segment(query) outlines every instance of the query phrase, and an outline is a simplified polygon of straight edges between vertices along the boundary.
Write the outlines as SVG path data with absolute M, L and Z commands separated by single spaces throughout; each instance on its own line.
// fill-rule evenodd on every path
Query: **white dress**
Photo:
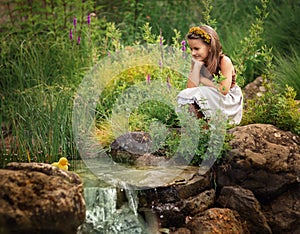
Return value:
M 195 103 L 199 106 L 201 111 L 205 116 L 207 118 L 211 118 L 217 110 L 221 110 L 223 114 L 227 116 L 229 120 L 229 123 L 234 124 L 239 124 L 242 118 L 243 104 L 243 95 L 241 89 L 236 83 L 225 96 L 216 89 L 217 88 L 206 86 L 200 86 L 191 88 L 187 88 L 183 90 L 179 93 L 177 97 L 177 101 L 179 105 L 184 105 L 188 104 Z

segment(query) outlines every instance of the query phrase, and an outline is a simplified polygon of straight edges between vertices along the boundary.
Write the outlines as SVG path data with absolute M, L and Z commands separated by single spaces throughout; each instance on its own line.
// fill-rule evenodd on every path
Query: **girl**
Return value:
M 216 31 L 207 25 L 196 27 L 191 27 L 186 37 L 188 44 L 191 50 L 192 60 L 192 69 L 188 77 L 187 88 L 179 93 L 177 97 L 177 100 L 180 105 L 190 104 L 190 110 L 197 114 L 197 118 L 202 117 L 208 118 L 213 115 L 217 110 L 221 110 L 229 119 L 229 122 L 233 124 L 239 124 L 242 118 L 243 100 L 242 92 L 240 88 L 236 83 L 235 69 L 229 57 L 223 54 L 221 45 Z M 220 80 L 217 84 L 214 79 L 217 77 Z

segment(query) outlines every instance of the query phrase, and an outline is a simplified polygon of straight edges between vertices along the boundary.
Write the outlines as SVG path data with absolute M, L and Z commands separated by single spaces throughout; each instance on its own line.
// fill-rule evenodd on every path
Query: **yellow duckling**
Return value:
M 68 171 L 68 166 L 70 166 L 69 162 L 68 164 L 68 159 L 65 157 L 61 157 L 58 162 L 55 162 L 50 165 L 52 165 L 64 170 Z

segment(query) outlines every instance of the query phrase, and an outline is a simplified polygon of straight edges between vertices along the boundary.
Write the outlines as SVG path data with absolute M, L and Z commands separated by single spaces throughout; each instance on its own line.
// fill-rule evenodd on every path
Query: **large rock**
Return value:
M 110 146 L 111 150 L 110 154 L 115 162 L 117 162 L 133 164 L 135 163 L 136 159 L 143 155 L 148 153 L 151 152 L 152 146 L 152 142 L 151 137 L 148 133 L 142 132 L 129 132 L 122 135 L 115 139 Z
M 199 234 L 222 233 L 241 234 L 245 233 L 249 233 L 248 229 L 240 221 L 238 213 L 229 209 L 225 208 L 211 208 L 202 213 L 200 213 L 196 216 L 192 218 L 190 222 L 188 222 L 186 226 L 190 230 L 192 234 Z
M 193 216 L 206 210 L 214 205 L 215 199 L 215 190 L 213 189 L 209 189 L 211 190 L 207 190 L 201 193 L 196 196 L 186 199 L 185 204 L 185 213 L 189 215 L 189 216 Z
M 191 217 L 196 215 L 204 211 L 213 206 L 215 197 L 215 191 L 212 189 L 203 192 L 195 196 L 172 203 L 165 203 L 153 204 L 152 211 L 156 213 L 159 218 L 159 222 L 160 226 L 165 227 L 175 227 L 177 228 L 183 226 L 187 220 Z
M 75 233 L 78 228 L 85 218 L 85 204 L 83 196 L 83 188 L 81 179 L 77 174 L 61 170 L 48 164 L 38 163 L 9 163 L 6 168 L 0 170 L 0 219 L 1 233 L 60 233 L 64 234 Z
M 248 209 L 248 213 L 252 220 L 247 223 L 252 222 L 252 228 L 260 225 L 265 226 L 265 233 L 270 232 L 264 222 L 255 221 L 253 214 L 257 212 L 261 217 L 265 217 L 269 227 L 271 228 L 272 233 L 300 233 L 300 227 L 299 197 L 300 187 L 300 137 L 289 132 L 282 131 L 272 125 L 260 124 L 246 125 L 248 126 L 236 127 L 230 131 L 235 136 L 231 143 L 232 149 L 229 153 L 229 160 L 216 167 L 217 175 L 217 183 L 219 187 L 229 188 L 225 186 L 239 186 L 252 191 L 255 197 L 260 202 L 262 215 L 259 211 L 255 211 L 254 200 L 245 198 L 244 204 L 239 202 L 239 195 L 234 196 L 236 200 L 235 204 L 240 206 L 238 211 L 243 217 L 241 205 L 246 212 L 247 206 L 253 204 L 252 209 Z M 219 200 L 223 199 L 222 204 L 224 205 L 226 199 L 221 196 Z M 230 208 L 235 209 L 232 202 Z M 223 190 L 223 194 L 227 191 Z
M 230 186 L 226 186 L 221 189 L 218 202 L 221 206 L 237 211 L 240 216 L 242 221 L 245 221 L 250 232 L 253 233 L 268 234 L 272 232 L 262 211 L 260 204 L 257 200 L 254 195 L 250 190 L 244 189 L 238 186 L 236 187 Z
M 217 169 L 217 182 L 220 187 L 230 185 L 239 185 L 244 188 L 250 189 L 260 201 L 266 203 L 284 192 L 290 187 L 299 183 L 300 163 L 300 137 L 289 132 L 282 131 L 272 125 L 262 124 L 254 124 L 250 125 L 237 127 L 231 130 L 235 138 L 230 142 L 232 149 L 229 153 L 229 161 Z

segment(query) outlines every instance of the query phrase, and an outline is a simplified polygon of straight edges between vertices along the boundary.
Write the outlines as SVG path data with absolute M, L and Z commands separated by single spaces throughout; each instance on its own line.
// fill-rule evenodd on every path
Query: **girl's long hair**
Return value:
M 203 26 L 199 26 L 199 28 L 203 29 L 211 38 L 209 46 L 210 46 L 210 51 L 207 59 L 206 64 L 205 64 L 208 70 L 211 74 L 215 74 L 217 75 L 219 65 L 221 57 L 223 53 L 222 50 L 222 46 L 219 40 L 218 34 L 217 33 L 214 29 L 207 25 L 201 25 Z M 206 43 L 201 36 L 193 33 L 189 33 L 186 37 L 188 39 L 200 39 L 204 41 Z

